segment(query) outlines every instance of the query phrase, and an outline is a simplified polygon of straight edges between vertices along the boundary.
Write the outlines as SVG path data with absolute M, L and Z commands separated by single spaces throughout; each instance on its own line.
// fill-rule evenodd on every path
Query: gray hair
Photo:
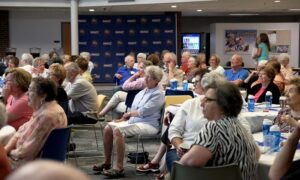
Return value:
M 81 56 L 87 60 L 90 61 L 90 53 L 88 52 L 81 52 L 80 55 Z
M 23 64 L 30 64 L 31 65 L 33 60 L 33 56 L 31 54 L 27 53 L 23 53 L 21 57 L 21 60 Z
M 67 71 L 69 70 L 70 71 L 74 71 L 78 73 L 80 72 L 80 69 L 77 63 L 73 62 L 67 62 L 69 63 L 65 64 L 65 66 L 64 66 Z
M 133 58 L 135 57 L 131 55 L 127 55 L 124 60 L 125 64 L 126 63 L 128 62 L 130 57 L 134 57 Z
M 0 103 L 0 128 L 1 128 L 6 124 L 7 120 L 7 116 L 6 109 L 5 105 L 1 102 Z
M 143 60 L 141 61 L 143 65 L 143 69 L 144 69 L 149 66 L 153 65 L 154 64 L 150 61 L 146 60 Z
M 33 60 L 33 65 L 32 63 L 33 67 L 37 68 L 35 67 L 38 67 L 39 63 L 40 62 L 44 64 L 45 64 L 45 60 L 43 58 L 37 57 Z
M 137 57 L 140 57 L 144 59 L 142 60 L 146 60 L 146 56 L 148 56 L 144 53 L 139 53 L 138 52 Z
M 173 61 L 176 66 L 177 62 L 177 57 L 175 53 L 171 52 L 167 52 L 165 55 L 165 56 L 169 56 L 169 58 Z
M 205 89 L 213 88 L 217 86 L 217 84 L 222 83 L 227 81 L 224 75 L 221 74 L 217 72 L 208 72 L 210 73 L 206 73 L 203 77 L 201 81 L 201 86 Z
M 145 74 L 149 75 L 150 77 L 158 82 L 160 82 L 163 76 L 163 71 L 157 66 L 155 66 L 151 65 L 153 66 L 148 66 L 145 70 Z
M 279 62 L 282 63 L 283 60 L 289 60 L 290 58 L 289 54 L 285 53 L 281 53 L 278 57 Z

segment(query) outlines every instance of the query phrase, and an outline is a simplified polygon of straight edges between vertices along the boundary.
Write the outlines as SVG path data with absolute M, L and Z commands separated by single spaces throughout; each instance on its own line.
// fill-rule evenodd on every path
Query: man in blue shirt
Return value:
M 137 69 L 133 68 L 135 61 L 135 60 L 134 56 L 130 55 L 127 55 L 125 58 L 125 65 L 119 68 L 116 73 L 115 76 L 116 82 L 117 80 L 117 85 L 122 86 L 125 81 L 135 73 L 138 71 Z
M 225 78 L 226 76 L 227 80 L 237 85 L 237 86 L 241 86 L 244 80 L 248 77 L 249 73 L 246 69 L 242 68 L 242 64 L 243 62 L 242 57 L 238 54 L 234 54 L 231 59 L 231 69 L 229 69 L 224 72 Z

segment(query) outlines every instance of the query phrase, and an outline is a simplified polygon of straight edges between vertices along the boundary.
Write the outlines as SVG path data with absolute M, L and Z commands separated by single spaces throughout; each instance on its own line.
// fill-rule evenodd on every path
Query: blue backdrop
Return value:
M 147 55 L 156 52 L 160 52 L 165 49 L 176 52 L 176 21 L 175 14 L 171 13 L 166 15 L 150 15 L 140 16 L 136 15 L 128 16 L 99 16 L 83 15 L 79 16 L 79 48 L 80 52 L 87 51 L 91 53 L 91 58 L 95 66 L 92 72 L 95 78 L 93 82 L 113 82 L 113 75 L 120 66 L 124 64 L 124 60 L 125 56 L 132 52 L 136 54 L 140 52 L 146 53 Z

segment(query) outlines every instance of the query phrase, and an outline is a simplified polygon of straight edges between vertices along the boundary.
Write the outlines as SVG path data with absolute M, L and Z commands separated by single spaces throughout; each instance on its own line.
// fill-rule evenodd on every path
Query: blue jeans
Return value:
M 176 149 L 171 149 L 167 151 L 166 158 L 166 163 L 168 171 L 171 172 L 173 166 L 173 162 L 176 161 L 180 160 L 181 159 L 177 156 Z

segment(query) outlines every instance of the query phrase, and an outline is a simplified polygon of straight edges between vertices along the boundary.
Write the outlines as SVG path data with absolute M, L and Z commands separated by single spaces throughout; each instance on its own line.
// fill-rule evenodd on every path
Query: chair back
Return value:
M 40 158 L 45 159 L 49 159 L 64 162 L 66 156 L 67 148 L 67 147 L 69 143 L 70 131 L 70 127 L 65 127 L 67 128 L 54 129 L 49 135 L 40 153 Z
M 189 180 L 199 180 L 197 179 L 206 180 L 218 180 L 223 179 L 238 180 L 242 180 L 242 176 L 239 167 L 235 164 L 231 164 L 222 166 L 210 167 L 204 167 L 200 168 L 187 166 L 180 164 L 176 161 L 173 163 L 173 167 L 171 175 L 171 180 L 180 180 L 185 179 L 188 177 Z
M 186 100 L 191 99 L 193 98 L 189 95 L 171 95 L 173 96 L 169 95 L 171 96 L 165 96 L 165 107 L 168 107 L 169 105 L 176 104 L 181 104 L 185 102 Z
M 102 110 L 105 104 L 105 102 L 107 98 L 108 97 L 102 94 L 99 94 L 97 97 L 97 104 L 98 110 L 97 108 L 98 113 Z
M 131 91 L 127 91 L 127 96 L 125 102 L 126 108 L 126 112 L 128 108 L 131 108 L 131 106 L 136 95 L 136 94 L 140 92 L 142 90 L 129 90 Z
M 192 91 L 186 91 L 176 90 L 166 89 L 165 96 L 174 95 L 188 95 L 192 97 L 193 99 L 194 97 L 194 95 Z
M 69 102 L 67 101 L 61 101 L 57 103 L 63 108 L 63 109 L 67 116 L 69 107 Z

